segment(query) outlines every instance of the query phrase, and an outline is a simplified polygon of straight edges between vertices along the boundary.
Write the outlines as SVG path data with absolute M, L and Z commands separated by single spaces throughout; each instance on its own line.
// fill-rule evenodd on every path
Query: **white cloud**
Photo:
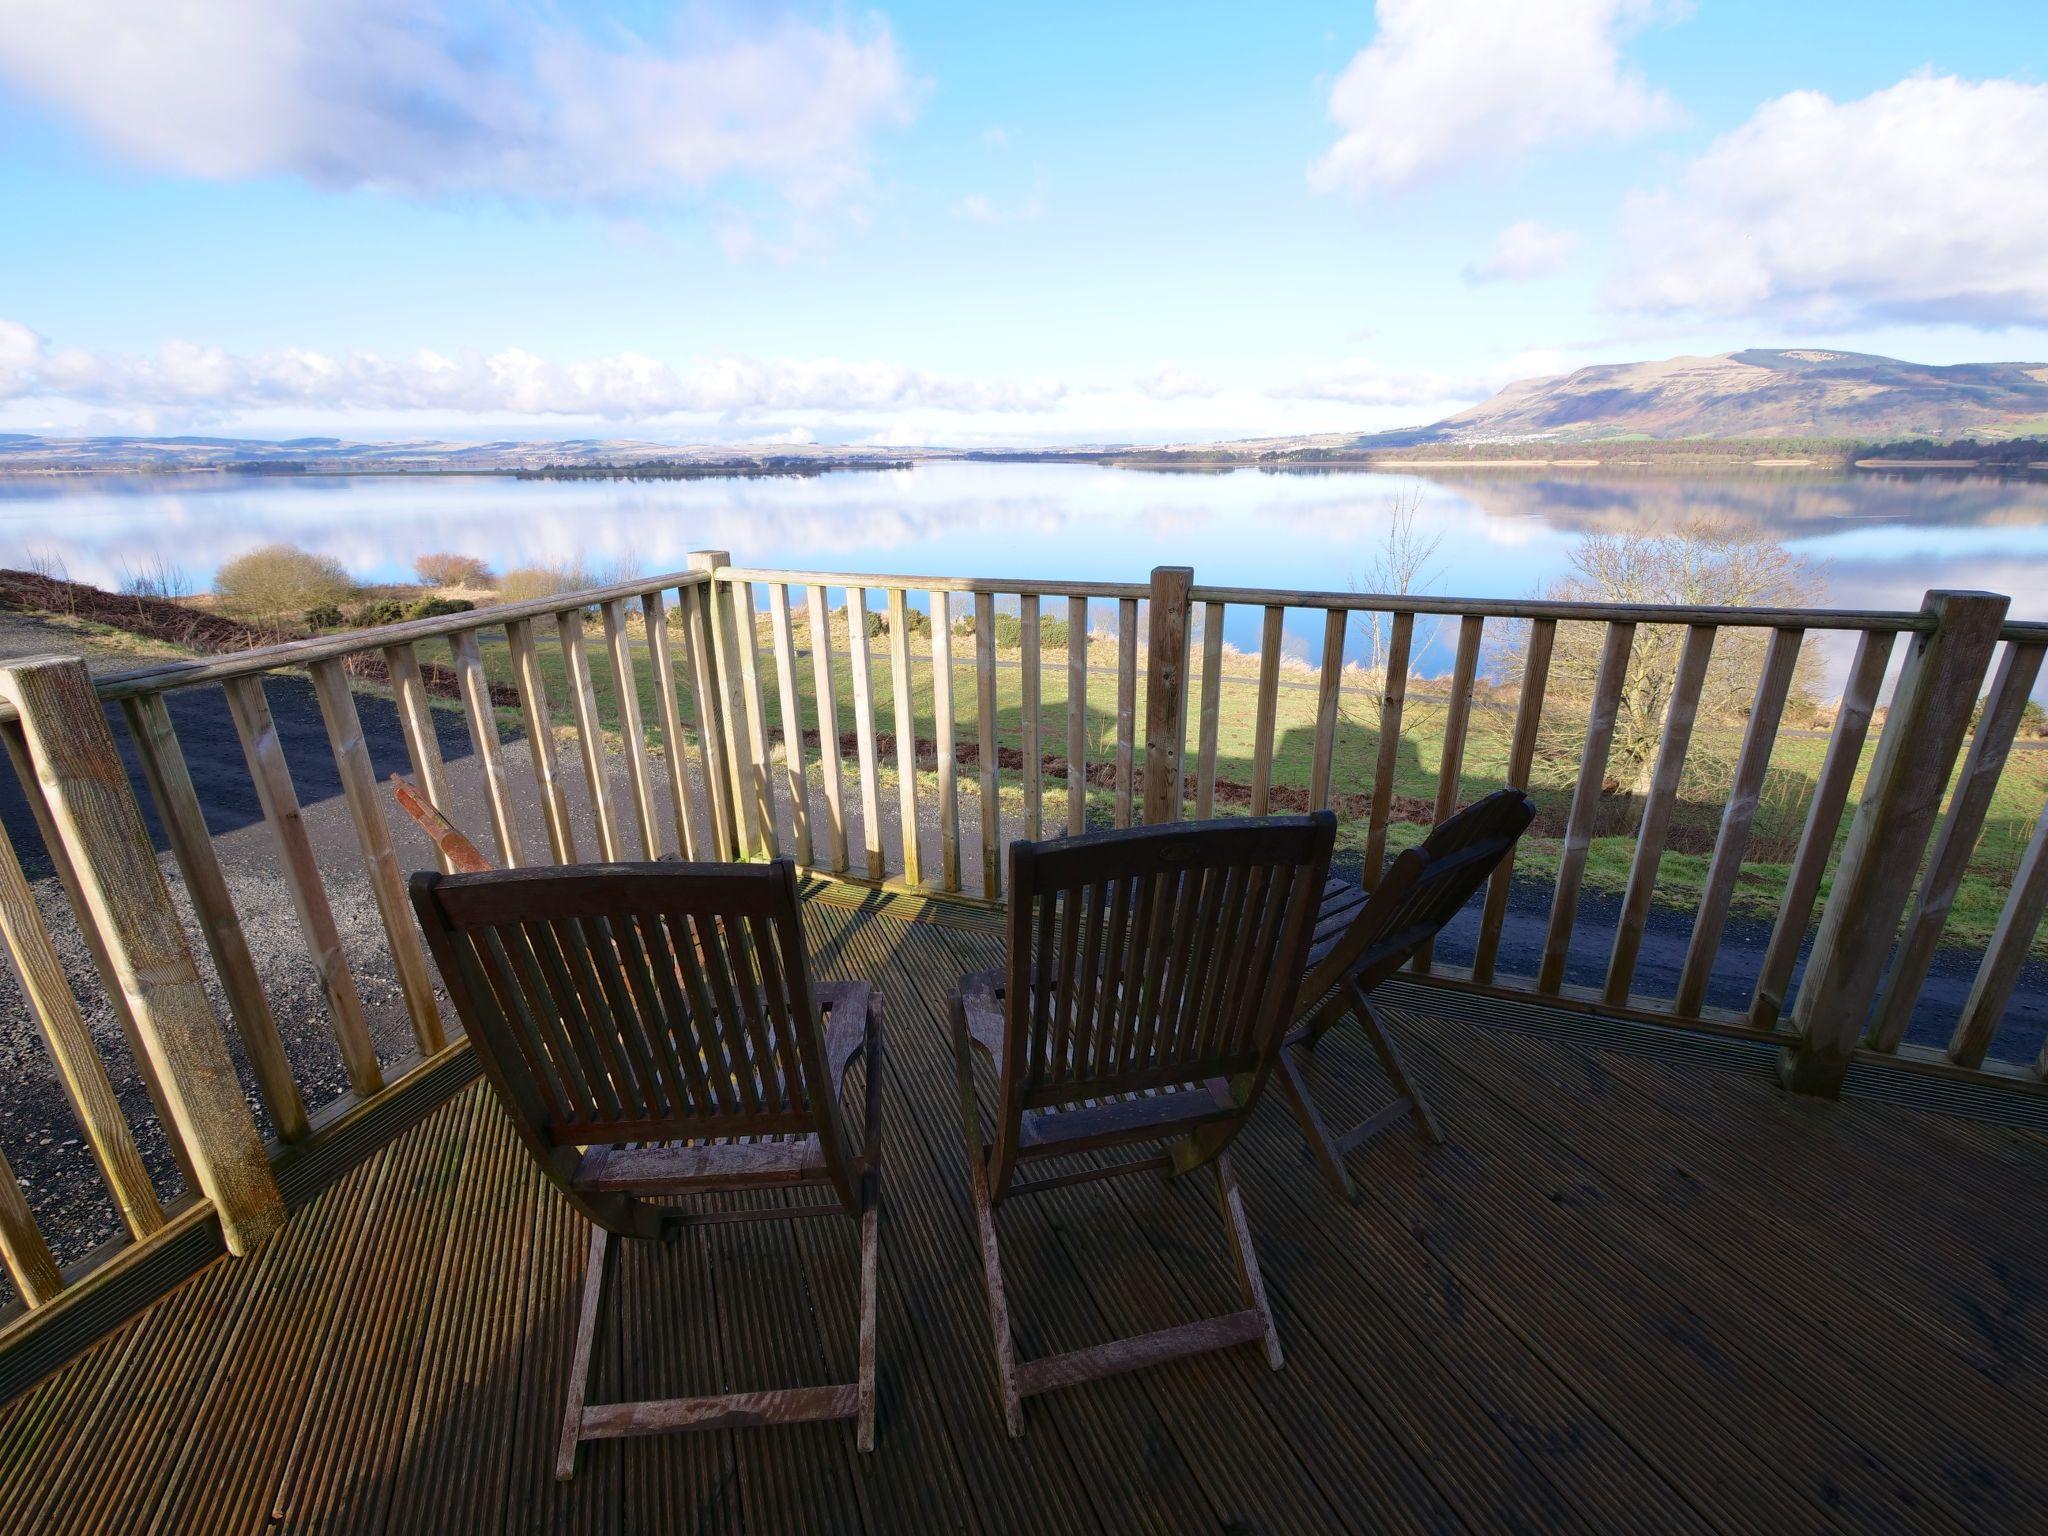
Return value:
M 955 218 L 996 225 L 1034 221 L 1045 212 L 1044 195 L 1045 179 L 1043 169 L 1035 170 L 1031 192 L 1013 203 L 1004 203 L 987 194 L 975 193 L 964 196 L 952 206 Z
M 1218 394 L 1218 386 L 1211 380 L 1171 362 L 1161 365 L 1150 377 L 1139 382 L 1138 387 L 1145 395 L 1154 400 L 1171 400 L 1189 398 L 1209 398 Z
M 515 347 L 492 354 L 421 351 L 397 360 L 366 352 L 337 355 L 297 347 L 242 354 L 175 340 L 149 356 L 108 355 L 53 347 L 19 323 L 0 320 L 0 400 L 54 400 L 125 411 L 228 414 L 284 407 L 311 412 L 430 413 L 487 417 L 571 415 L 623 421 L 694 415 L 733 418 L 783 411 L 1032 413 L 1053 408 L 1067 392 L 1057 380 L 985 381 L 947 377 L 895 364 L 830 360 L 707 358 L 682 369 L 638 353 L 559 363 Z
M 1525 280 L 1547 275 L 1558 270 L 1581 241 L 1575 232 L 1550 228 L 1538 222 L 1524 220 L 1508 226 L 1498 235 L 1488 259 L 1465 269 L 1464 276 L 1468 283 Z
M 1801 91 L 1771 100 L 1687 167 L 1675 186 L 1631 198 L 1625 216 L 1627 256 L 1609 294 L 1616 306 L 1633 310 L 1728 315 L 1769 313 L 1807 324 L 1848 324 L 1863 318 L 1960 321 L 1987 325 L 2048 320 L 2048 85 L 1919 75 L 1858 100 L 1839 103 L 1819 92 Z
M 1350 358 L 1330 366 L 1310 371 L 1285 392 L 1297 398 L 1338 401 L 1359 405 L 1409 407 L 1475 400 L 1490 392 L 1489 387 L 1437 373 L 1392 371 L 1366 358 Z
M 821 25 L 792 17 L 727 27 L 687 9 L 667 39 L 652 43 L 615 27 L 598 42 L 537 0 L 507 0 L 464 22 L 429 0 L 197 0 L 151 5 L 126 0 L 0 0 L 0 76 L 81 122 L 116 151 L 144 165 L 218 180 L 289 174 L 326 188 L 380 187 L 422 197 L 480 194 L 567 204 L 692 195 L 727 177 L 765 181 L 798 207 L 815 207 L 862 187 L 873 130 L 909 117 L 917 90 L 884 20 Z
M 1621 44 L 1662 9 L 1652 0 L 1378 0 L 1376 36 L 1349 63 L 1330 91 L 1329 113 L 1341 136 L 1309 169 L 1316 191 L 1397 189 L 1469 163 L 1503 164 L 1544 141 L 1625 137 L 1670 124 L 1680 116 L 1673 102 L 1622 61 Z

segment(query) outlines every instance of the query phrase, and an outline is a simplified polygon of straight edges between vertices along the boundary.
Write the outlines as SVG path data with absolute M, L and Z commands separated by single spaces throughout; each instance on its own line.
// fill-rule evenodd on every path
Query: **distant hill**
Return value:
M 2012 362 L 1933 366 L 1873 355 L 1805 348 L 1785 350 L 1752 349 L 1717 356 L 1598 366 L 1511 384 L 1481 404 L 1424 428 L 1357 438 L 1354 447 L 1379 448 L 1438 442 L 1493 442 L 1532 439 L 1849 438 L 1871 441 L 2008 437 L 2048 431 L 2048 364 Z

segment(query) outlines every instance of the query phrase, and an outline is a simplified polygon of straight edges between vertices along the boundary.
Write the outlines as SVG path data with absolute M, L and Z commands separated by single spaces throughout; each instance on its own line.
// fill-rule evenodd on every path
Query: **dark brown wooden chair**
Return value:
M 1260 1341 L 1275 1370 L 1283 1360 L 1227 1148 L 1255 1105 L 1293 1011 L 1334 840 L 1335 818 L 1323 811 L 1310 817 L 1156 826 L 1051 842 L 1011 844 L 1006 968 L 964 977 L 952 1008 L 958 1082 L 1004 1411 L 1011 1435 L 1021 1435 L 1023 1397 L 1208 1350 Z M 1240 1311 L 1037 1360 L 1019 1361 L 1011 1334 L 994 1210 L 1010 1196 L 1159 1168 L 1178 1174 L 1211 1164 L 1246 1307 Z M 1101 1149 L 1164 1142 L 1168 1150 L 1141 1160 L 1101 1161 L 1022 1179 L 1019 1170 Z M 975 1050 L 987 1052 L 997 1068 L 992 1140 L 985 1140 L 975 1078 Z
M 1488 795 L 1446 820 L 1420 845 L 1400 853 L 1371 892 L 1340 878 L 1329 879 L 1322 897 L 1305 979 L 1298 995 L 1297 1020 L 1285 1035 L 1285 1046 L 1313 1049 L 1326 1031 L 1349 1010 L 1358 1019 L 1397 1096 L 1390 1104 L 1341 1135 L 1332 1135 L 1312 1099 L 1292 1050 L 1282 1049 L 1278 1064 L 1282 1091 L 1300 1123 L 1325 1178 L 1341 1199 L 1355 1194 L 1343 1160 L 1353 1150 L 1404 1118 L 1411 1118 L 1419 1134 L 1432 1144 L 1441 1140 L 1434 1116 L 1406 1071 L 1391 1037 L 1369 1003 L 1370 991 L 1424 949 L 1490 877 L 1534 817 L 1533 803 L 1521 791 L 1506 789 Z
M 811 983 L 791 862 L 763 866 L 661 863 L 413 875 L 410 891 L 419 920 L 485 1073 L 530 1153 L 593 1227 L 556 1475 L 571 1477 L 579 1441 L 682 1430 L 857 1417 L 860 1449 L 873 1448 L 880 1151 L 881 1001 L 864 982 Z M 857 1383 L 586 1406 L 593 1347 L 616 1236 L 659 1238 L 696 1223 L 842 1213 L 861 1221 Z M 827 1200 L 687 1213 L 662 1201 L 705 1193 L 823 1187 Z M 857 1144 L 840 1107 L 843 1078 L 855 1055 L 866 1056 L 866 1112 Z

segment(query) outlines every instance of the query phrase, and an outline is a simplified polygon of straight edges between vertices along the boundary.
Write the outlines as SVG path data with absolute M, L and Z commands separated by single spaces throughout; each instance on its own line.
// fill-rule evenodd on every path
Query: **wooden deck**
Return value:
M 2039 1531 L 2048 1486 L 2048 1140 L 1885 1104 L 1792 1101 L 1762 1076 L 1396 1012 L 1392 1020 L 1450 1140 L 1432 1152 L 1398 1132 L 1353 1157 L 1359 1203 L 1333 1203 L 1278 1101 L 1265 1105 L 1237 1158 L 1288 1358 L 1277 1374 L 1249 1347 L 1031 1401 L 1021 1442 L 1002 1434 L 942 1021 L 949 979 L 999 955 L 990 920 L 923 907 L 921 921 L 813 901 L 807 919 L 822 973 L 873 976 L 889 1000 L 879 1448 L 857 1456 L 850 1424 L 703 1434 L 586 1448 L 573 1484 L 550 1476 L 586 1234 L 522 1158 L 493 1102 L 472 1087 L 318 1198 L 253 1260 L 222 1260 L 0 1413 L 0 1530 L 290 1530 L 1749 1531 Z M 665 1246 L 628 1245 L 595 1386 L 600 1399 L 852 1378 L 856 1295 L 852 1223 L 809 1221 L 702 1231 Z M 1237 1305 L 1208 1190 L 1134 1180 L 1069 1188 L 1004 1208 L 1016 1322 L 1032 1355 Z M 1341 1118 L 1386 1096 L 1354 1031 L 1339 1030 L 1313 1068 L 1314 1091 Z

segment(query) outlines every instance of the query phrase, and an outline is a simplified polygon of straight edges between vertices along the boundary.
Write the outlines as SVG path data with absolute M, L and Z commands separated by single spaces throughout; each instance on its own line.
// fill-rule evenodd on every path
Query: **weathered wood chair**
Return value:
M 1213 1349 L 1261 1341 L 1275 1370 L 1283 1360 L 1227 1148 L 1256 1103 L 1293 1010 L 1334 839 L 1334 817 L 1325 811 L 1309 817 L 1152 827 L 1011 847 L 1006 968 L 963 977 L 952 1008 L 959 1091 L 1004 1410 L 1010 1434 L 1021 1435 L 1023 1397 Z M 1237 1312 L 1027 1362 L 1016 1358 L 994 1212 L 1012 1195 L 1161 1168 L 1181 1174 L 1211 1164 L 1246 1307 Z M 1100 1149 L 1164 1141 L 1167 1151 L 1141 1160 L 1104 1161 L 1020 1180 L 1020 1168 Z M 992 1141 L 985 1141 L 975 1078 L 975 1050 L 990 1055 L 997 1071 Z
M 1312 1049 L 1346 1011 L 1355 1014 L 1398 1097 L 1341 1136 L 1330 1133 L 1312 1099 L 1292 1049 L 1283 1049 L 1278 1060 L 1280 1083 L 1328 1183 L 1340 1198 L 1352 1199 L 1354 1191 L 1343 1161 L 1350 1152 L 1404 1118 L 1411 1118 L 1419 1134 L 1432 1144 L 1441 1140 L 1434 1116 L 1406 1071 L 1392 1038 L 1368 1001 L 1371 991 L 1429 944 L 1493 873 L 1535 816 L 1533 804 L 1522 792 L 1507 788 L 1484 797 L 1437 826 L 1421 845 L 1402 851 L 1370 892 L 1341 878 L 1330 878 L 1323 894 L 1294 1025 L 1286 1032 L 1284 1046 Z
M 413 875 L 411 898 L 449 992 L 490 1082 L 540 1167 L 593 1226 L 556 1475 L 570 1478 L 580 1441 L 682 1430 L 857 1417 L 860 1449 L 873 1448 L 880 1151 L 881 1001 L 864 982 L 812 984 L 791 862 L 767 865 L 641 864 Z M 838 1213 L 861 1222 L 857 1383 L 586 1406 L 593 1348 L 616 1236 L 662 1238 L 689 1224 Z M 661 1201 L 711 1192 L 824 1187 L 828 1200 L 689 1213 Z M 845 1072 L 857 1054 L 867 1061 L 863 1141 L 855 1143 L 839 1104 Z

